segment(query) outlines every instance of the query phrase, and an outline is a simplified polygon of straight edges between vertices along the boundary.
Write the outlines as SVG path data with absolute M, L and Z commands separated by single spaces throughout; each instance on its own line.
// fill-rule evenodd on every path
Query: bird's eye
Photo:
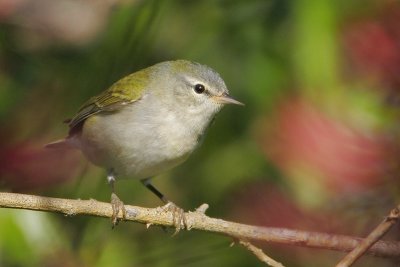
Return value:
M 196 84 L 194 87 L 194 91 L 199 94 L 202 94 L 205 90 L 205 89 L 204 85 L 200 84 Z

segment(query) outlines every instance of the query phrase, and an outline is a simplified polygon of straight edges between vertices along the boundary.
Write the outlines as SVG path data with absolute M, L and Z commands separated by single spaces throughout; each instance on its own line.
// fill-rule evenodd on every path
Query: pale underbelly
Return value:
M 85 123 L 91 123 L 90 127 L 84 127 L 80 139 L 80 148 L 87 158 L 93 163 L 108 170 L 112 169 L 119 178 L 129 178 L 142 179 L 154 176 L 166 171 L 180 164 L 185 161 L 197 145 L 197 140 L 182 135 L 182 131 L 170 133 L 162 129 L 155 130 L 153 129 L 145 129 L 131 126 L 123 128 L 108 128 L 104 126 L 104 117 L 99 117 L 93 116 Z M 174 138 L 170 138 L 171 134 L 175 134 Z M 177 133 L 181 135 L 177 137 Z

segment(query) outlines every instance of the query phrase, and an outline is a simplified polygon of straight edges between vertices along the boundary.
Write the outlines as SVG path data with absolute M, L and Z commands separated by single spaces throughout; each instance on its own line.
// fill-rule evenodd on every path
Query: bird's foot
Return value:
M 111 219 L 112 221 L 112 228 L 114 228 L 117 224 L 118 226 L 119 221 L 125 219 L 126 215 L 126 211 L 124 205 L 124 204 L 115 193 L 112 193 L 111 195 L 111 199 L 112 211 L 113 211 Z M 122 213 L 122 218 L 118 218 L 119 212 L 121 211 Z
M 162 209 L 165 211 L 172 212 L 173 218 L 173 226 L 175 227 L 175 231 L 173 235 L 173 236 L 177 234 L 180 230 L 187 228 L 188 225 L 187 222 L 184 210 L 172 202 L 169 201 L 166 205 L 162 206 Z

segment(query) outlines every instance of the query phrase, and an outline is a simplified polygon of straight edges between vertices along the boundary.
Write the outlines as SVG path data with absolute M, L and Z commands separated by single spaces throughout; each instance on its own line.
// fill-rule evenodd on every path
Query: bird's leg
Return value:
M 175 227 L 175 231 L 174 235 L 178 233 L 181 229 L 187 228 L 187 222 L 184 211 L 183 209 L 179 207 L 171 201 L 166 198 L 162 193 L 151 184 L 151 178 L 141 179 L 142 184 L 144 185 L 160 199 L 166 204 L 162 207 L 165 209 L 172 212 L 173 214 L 173 224 Z
M 117 225 L 119 221 L 118 216 L 120 209 L 122 212 L 122 219 L 124 219 L 126 215 L 126 211 L 124 205 L 124 204 L 115 193 L 114 182 L 115 184 L 115 176 L 113 171 L 112 169 L 108 172 L 107 176 L 107 180 L 110 186 L 112 191 L 111 198 L 111 202 L 113 213 L 111 218 L 112 222 L 112 228 L 113 228 Z

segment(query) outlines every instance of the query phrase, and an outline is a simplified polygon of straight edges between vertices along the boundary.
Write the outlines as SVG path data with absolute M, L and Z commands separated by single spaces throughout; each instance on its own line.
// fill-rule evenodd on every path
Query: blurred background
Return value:
M 0 191 L 19 192 L 55 197 L 94 199 L 109 202 L 110 193 L 104 171 L 89 164 L 79 152 L 62 153 L 43 149 L 43 145 L 66 135 L 67 127 L 62 121 L 73 116 L 82 103 L 125 75 L 160 61 L 175 59 L 188 59 L 212 66 L 224 78 L 233 96 L 246 104 L 245 108 L 229 106 L 222 111 L 210 129 L 203 144 L 186 163 L 154 180 L 154 184 L 179 206 L 189 211 L 205 202 L 210 205 L 207 215 L 249 224 L 364 236 L 399 202 L 398 166 L 400 85 L 400 2 L 387 0 L 339 1 L 237 0 L 202 1 L 76 0 L 0 0 Z M 124 222 L 112 231 L 110 220 L 83 216 L 71 217 L 39 212 L 1 209 L 0 214 L 0 267 L 31 266 L 262 266 L 255 257 L 238 245 L 230 247 L 231 239 L 203 232 L 183 231 L 174 237 L 159 228 Z M 334 266 L 344 253 L 270 244 L 258 244 L 272 257 L 288 266 Z M 159 200 L 136 180 L 122 180 L 115 187 L 124 203 L 152 207 L 160 206 Z M 399 266 L 393 261 L 365 256 L 355 266 Z M 384 238 L 397 241 L 400 230 L 396 226 Z

